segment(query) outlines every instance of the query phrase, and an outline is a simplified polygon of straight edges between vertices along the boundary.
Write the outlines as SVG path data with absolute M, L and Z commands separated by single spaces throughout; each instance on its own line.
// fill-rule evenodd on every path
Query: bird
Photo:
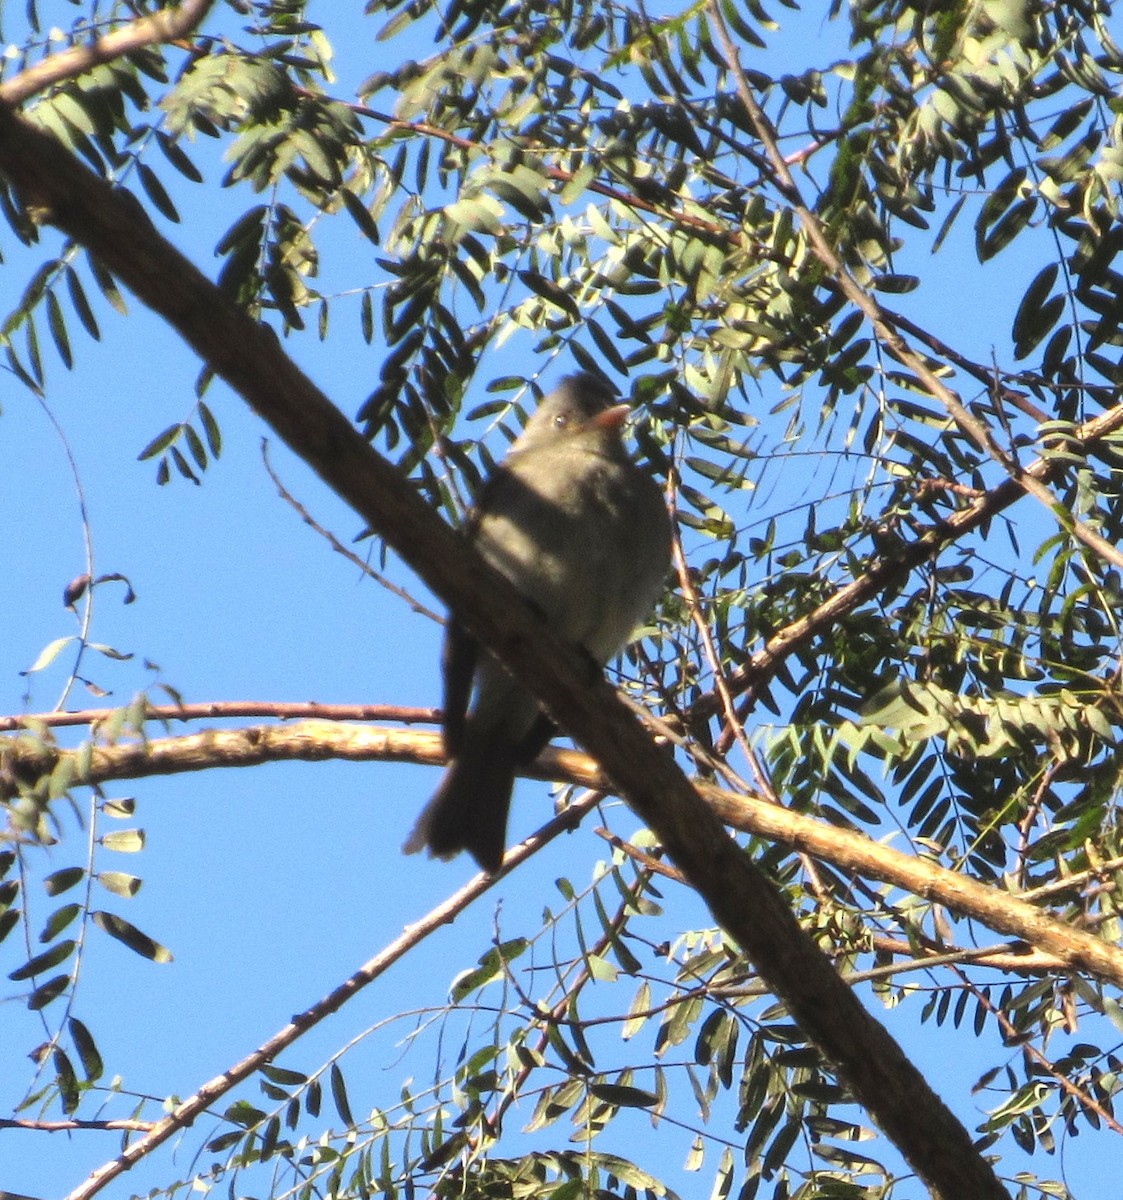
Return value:
M 671 559 L 671 522 L 660 488 L 651 475 L 632 460 L 622 441 L 623 425 L 631 410 L 604 380 L 589 372 L 567 376 L 538 405 L 506 455 L 485 482 L 466 524 L 466 534 L 487 562 L 513 583 L 540 611 L 555 635 L 581 646 L 601 668 L 627 644 L 662 592 Z M 402 849 L 410 854 L 427 848 L 432 858 L 449 859 L 466 849 L 485 873 L 493 875 L 502 867 L 512 790 L 518 769 L 532 762 L 556 730 L 539 703 L 450 615 L 442 651 L 444 743 L 448 764 L 443 778 Z

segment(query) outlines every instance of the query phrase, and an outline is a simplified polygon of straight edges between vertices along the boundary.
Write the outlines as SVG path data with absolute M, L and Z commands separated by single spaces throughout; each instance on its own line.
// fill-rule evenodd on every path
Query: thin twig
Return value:
M 305 523 L 327 541 L 334 551 L 344 557 L 381 586 L 406 603 L 413 612 L 424 616 L 444 626 L 445 619 L 413 597 L 409 592 L 372 568 L 368 562 L 340 542 L 333 534 L 314 519 L 304 505 L 293 497 L 277 475 L 270 460 L 268 439 L 262 438 L 262 457 L 265 468 L 281 498 L 299 514 Z
M 508 851 L 500 871 L 495 876 L 477 875 L 399 936 L 331 992 L 305 1010 L 239 1062 L 212 1078 L 136 1141 L 131 1143 L 115 1158 L 94 1171 L 86 1181 L 67 1196 L 66 1200 L 88 1200 L 181 1130 L 190 1126 L 207 1108 L 274 1059 L 372 983 L 432 933 L 450 923 L 474 901 L 551 840 L 570 829 L 602 799 L 599 793 L 591 792 L 540 828 L 536 833 Z
M 146 705 L 140 714 L 142 720 L 164 723 L 179 722 L 187 723 L 206 719 L 274 718 L 287 721 L 301 719 L 348 722 L 393 721 L 405 724 L 434 724 L 440 721 L 440 709 L 383 704 L 323 704 L 315 702 L 255 701 L 211 701 L 170 705 Z M 118 707 L 80 710 L 71 712 L 45 712 L 0 716 L 0 733 L 74 726 L 95 726 L 120 717 L 122 709 Z
M 19 1129 L 25 1131 L 53 1132 L 84 1131 L 118 1131 L 148 1133 L 154 1128 L 155 1122 L 124 1118 L 100 1120 L 67 1119 L 61 1120 L 43 1120 L 12 1118 L 0 1118 L 0 1129 Z M 7 1194 L 0 1191 L 0 1198 Z
M 1100 879 L 1123 868 L 1123 855 L 1105 861 L 1095 866 L 1029 890 L 1019 893 L 1020 898 L 1029 901 L 1037 901 L 1081 887 L 1086 883 Z

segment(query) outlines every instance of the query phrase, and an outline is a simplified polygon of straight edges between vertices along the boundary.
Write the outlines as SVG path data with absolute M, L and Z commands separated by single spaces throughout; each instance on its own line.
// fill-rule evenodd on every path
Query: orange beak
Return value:
M 595 415 L 588 422 L 589 427 L 604 430 L 612 430 L 619 431 L 631 412 L 631 405 L 622 403 L 611 407 Z

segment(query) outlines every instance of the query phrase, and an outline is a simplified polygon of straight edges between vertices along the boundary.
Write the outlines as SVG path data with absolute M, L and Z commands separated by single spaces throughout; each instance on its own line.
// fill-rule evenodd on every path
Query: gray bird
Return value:
M 566 377 L 540 404 L 500 465 L 485 483 L 466 530 L 484 558 L 533 602 L 561 638 L 582 646 L 601 667 L 625 646 L 660 595 L 671 560 L 671 525 L 661 492 L 654 480 L 628 457 L 620 435 L 629 410 L 597 376 L 582 374 Z M 485 872 L 496 873 L 502 862 L 511 795 L 517 770 L 532 761 L 551 738 L 555 727 L 539 705 L 463 628 L 450 618 L 443 651 L 445 749 L 450 761 L 445 775 L 403 848 L 409 854 L 427 847 L 433 857 L 449 858 L 466 848 Z

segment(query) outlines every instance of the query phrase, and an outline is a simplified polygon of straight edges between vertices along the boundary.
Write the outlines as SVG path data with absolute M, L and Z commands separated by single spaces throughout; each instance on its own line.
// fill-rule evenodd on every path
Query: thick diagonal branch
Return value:
M 689 882 L 704 897 L 716 920 L 745 951 L 806 1033 L 836 1066 L 840 1076 L 934 1193 L 948 1200 L 996 1200 L 1007 1195 L 966 1131 L 880 1023 L 869 1014 L 800 926 L 779 892 L 756 869 L 665 751 L 657 747 L 601 674 L 591 678 L 587 657 L 555 640 L 531 606 L 424 503 L 410 483 L 364 441 L 338 409 L 289 361 L 272 331 L 253 321 L 156 232 L 137 208 L 78 162 L 60 144 L 6 108 L 0 108 L 0 167 L 23 198 L 34 202 L 50 221 L 92 252 L 148 306 L 163 316 L 197 352 L 419 575 L 546 706 L 559 724 L 593 755 L 641 818 L 654 830 Z

